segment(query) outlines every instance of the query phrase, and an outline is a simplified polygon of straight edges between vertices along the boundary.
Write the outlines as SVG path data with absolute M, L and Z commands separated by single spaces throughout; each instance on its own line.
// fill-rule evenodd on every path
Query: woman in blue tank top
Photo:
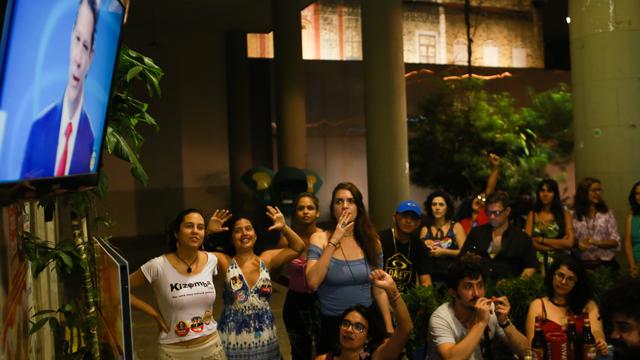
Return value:
M 321 328 L 317 349 L 318 354 L 328 353 L 337 342 L 337 333 L 340 317 L 345 309 L 357 304 L 371 306 L 375 297 L 377 306 L 381 309 L 387 332 L 393 331 L 387 295 L 382 289 L 372 287 L 368 276 L 372 270 L 381 268 L 382 258 L 382 248 L 376 231 L 368 217 L 361 193 L 355 185 L 347 182 L 338 184 L 333 191 L 330 215 L 336 226 L 332 232 L 317 232 L 311 236 L 308 250 L 306 276 L 308 286 L 317 291 L 320 302 Z

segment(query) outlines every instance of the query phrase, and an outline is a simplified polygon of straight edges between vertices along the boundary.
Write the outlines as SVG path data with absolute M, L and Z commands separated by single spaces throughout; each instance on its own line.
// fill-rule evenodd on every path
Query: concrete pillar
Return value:
M 409 177 L 406 100 L 403 53 L 402 0 L 388 0 L 384 1 L 361 1 L 364 78 L 364 96 L 366 124 L 368 197 L 371 217 L 377 227 L 381 229 L 391 225 L 390 218 L 398 202 L 408 198 L 409 194 Z
M 586 176 L 594 176 L 603 182 L 605 200 L 614 210 L 619 225 L 623 224 L 627 209 L 626 198 L 633 183 L 640 178 L 640 167 L 638 161 L 640 153 L 640 67 L 637 62 L 640 57 L 640 2 L 636 0 L 569 0 L 572 81 L 574 108 L 576 181 L 580 180 Z M 622 234 L 625 228 L 620 228 Z
M 230 32 L 225 35 L 226 49 L 227 98 L 229 145 L 229 164 L 231 195 L 231 209 L 238 213 L 251 213 L 253 201 L 251 190 L 241 182 L 241 176 L 253 166 L 252 149 L 254 143 L 250 141 L 251 125 L 248 68 L 246 32 Z
M 274 59 L 276 118 L 278 138 L 277 155 L 279 168 L 287 166 L 301 168 L 306 168 L 306 127 L 303 67 L 301 36 L 302 38 L 299 0 L 273 0 L 274 52 Z

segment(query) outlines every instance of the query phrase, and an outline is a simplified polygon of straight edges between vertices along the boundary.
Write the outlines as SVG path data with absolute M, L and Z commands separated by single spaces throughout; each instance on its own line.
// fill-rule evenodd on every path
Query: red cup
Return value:
M 548 359 L 553 360 L 567 360 L 568 358 L 567 346 L 568 338 L 564 332 L 552 332 L 547 334 L 546 334 Z

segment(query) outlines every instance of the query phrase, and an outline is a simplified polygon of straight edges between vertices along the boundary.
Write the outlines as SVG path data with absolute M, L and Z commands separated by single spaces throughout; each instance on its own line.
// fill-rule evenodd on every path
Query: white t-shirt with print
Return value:
M 182 275 L 170 264 L 165 255 L 160 256 L 150 260 L 141 266 L 141 270 L 147 280 L 152 286 L 158 303 L 159 309 L 169 329 L 169 334 L 161 331 L 159 337 L 159 343 L 166 344 L 180 342 L 211 334 L 216 331 L 217 325 L 213 317 L 213 305 L 216 297 L 216 293 L 213 281 L 213 276 L 217 275 L 217 258 L 212 254 L 207 253 L 207 262 L 203 270 L 196 274 Z

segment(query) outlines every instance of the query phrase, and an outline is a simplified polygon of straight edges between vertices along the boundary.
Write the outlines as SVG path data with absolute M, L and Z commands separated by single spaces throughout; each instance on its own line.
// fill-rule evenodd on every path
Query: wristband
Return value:
M 390 299 L 390 303 L 393 304 L 401 297 L 401 293 L 398 291 L 395 296 L 394 295 L 392 299 Z
M 508 317 L 507 320 L 505 324 L 502 324 L 498 323 L 499 326 L 503 329 L 507 328 L 508 327 L 513 324 L 512 323 L 511 321 Z

